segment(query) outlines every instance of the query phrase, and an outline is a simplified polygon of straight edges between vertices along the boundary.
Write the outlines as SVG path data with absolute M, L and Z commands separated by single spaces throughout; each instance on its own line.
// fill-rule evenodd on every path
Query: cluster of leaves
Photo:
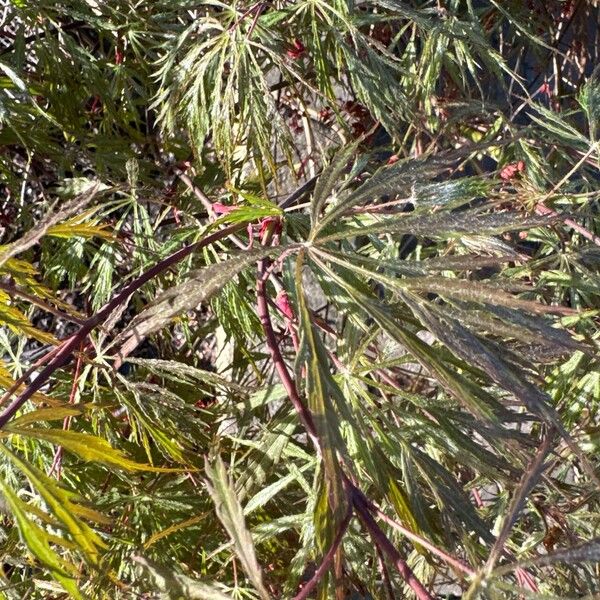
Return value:
M 0 39 L 0 388 L 1 598 L 437 598 L 572 598 L 600 593 L 599 443 L 600 139 L 599 6 L 594 1 L 396 0 L 294 0 L 153 2 L 72 0 L 3 3 L 5 33 Z

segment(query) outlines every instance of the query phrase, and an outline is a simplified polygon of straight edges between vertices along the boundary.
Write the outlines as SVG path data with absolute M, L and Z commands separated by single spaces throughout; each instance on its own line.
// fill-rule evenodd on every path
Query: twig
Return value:
M 69 399 L 69 404 L 73 404 L 75 403 L 77 388 L 81 371 L 81 367 L 83 362 L 82 356 L 83 348 L 83 343 L 80 348 L 80 353 L 77 360 Z M 59 481 L 61 474 L 61 467 L 63 451 L 63 446 L 59 445 L 56 449 L 52 465 L 48 473 L 49 478 L 56 469 L 56 477 Z M 71 415 L 64 418 L 63 425 L 63 430 L 69 430 L 72 419 Z
M 175 167 L 174 172 L 181 181 L 183 181 L 188 188 L 192 192 L 205 208 L 209 216 L 215 217 L 214 209 L 210 200 L 202 190 L 194 184 L 192 180 L 186 173 L 179 169 Z
M 264 279 L 264 274 L 269 264 L 263 259 L 259 264 L 259 273 L 257 279 L 257 313 L 265 334 L 267 346 L 278 374 L 285 389 L 305 428 L 307 433 L 314 445 L 319 457 L 321 456 L 321 445 L 311 413 L 304 405 L 300 398 L 295 385 L 288 370 L 280 350 L 273 328 L 270 316 L 266 294 L 266 283 Z
M 266 259 L 259 262 L 257 282 L 257 313 L 261 322 L 270 354 L 281 381 L 305 428 L 307 433 L 314 445 L 320 459 L 322 455 L 320 441 L 310 410 L 304 406 L 299 396 L 295 383 L 290 375 L 280 350 L 271 322 L 266 294 L 266 282 L 264 276 L 269 264 Z M 345 480 L 349 503 L 354 506 L 361 520 L 370 532 L 377 545 L 392 558 L 395 566 L 405 581 L 414 591 L 418 600 L 435 600 L 414 574 L 392 543 L 371 516 L 367 507 L 369 501 L 364 495 L 350 480 L 347 476 L 343 475 Z
M 320 565 L 315 572 L 309 581 L 303 586 L 301 591 L 295 596 L 293 600 L 305 600 L 317 585 L 329 568 L 351 520 L 353 512 L 351 503 L 348 503 L 348 508 L 347 513 L 340 525 L 339 529 L 329 549 L 323 558 Z
M 176 167 L 173 172 L 185 183 L 188 188 L 196 197 L 200 201 L 207 211 L 210 222 L 214 222 L 217 217 L 212 203 L 208 197 L 199 187 L 195 185 L 190 177 L 186 173 Z M 245 250 L 249 249 L 239 238 L 232 233 L 229 237 L 234 244 L 239 248 Z M 252 237 L 249 241 L 252 242 Z
M 434 598 L 415 575 L 411 569 L 395 547 L 379 527 L 373 518 L 364 500 L 364 495 L 352 484 L 352 492 L 353 504 L 361 521 L 369 532 L 375 543 L 391 560 L 399 573 L 405 582 L 413 591 L 418 600 L 434 600 Z
M 393 519 L 388 516 L 372 502 L 368 499 L 368 506 L 376 512 L 377 516 L 389 525 L 397 530 L 407 538 L 425 548 L 451 566 L 469 576 L 475 576 L 475 570 L 460 560 L 452 556 L 435 546 L 430 542 L 421 536 L 411 531 Z
M 21 375 L 5 392 L 0 399 L 0 406 L 6 402 L 13 394 L 17 392 L 20 387 L 28 380 L 30 376 L 34 374 L 36 370 L 49 361 L 60 350 L 61 345 L 52 348 L 45 354 L 42 356 Z M 68 338 L 67 338 L 61 343 L 64 343 Z
M 57 317 L 82 326 L 85 320 L 76 316 L 65 313 L 55 308 L 41 299 L 33 295 L 28 293 L 20 288 L 6 283 L 0 282 L 0 289 L 12 296 L 17 296 L 37 306 L 43 310 Z
M 382 552 L 380 547 L 376 545 L 375 547 L 378 559 L 380 565 L 380 569 L 382 577 L 388 600 L 395 600 L 394 590 L 388 569 Z
M 563 222 L 577 232 L 590 241 L 599 246 L 600 246 L 600 238 L 584 227 L 576 222 L 572 219 L 567 217 L 563 219 Z M 550 215 L 555 217 L 560 215 L 556 211 L 547 206 L 540 201 L 535 208 L 535 213 L 542 215 Z
M 582 166 L 591 155 L 600 148 L 599 142 L 595 142 L 597 143 L 592 144 L 589 149 L 573 167 L 569 171 L 550 191 L 543 196 L 539 203 L 543 204 L 543 203 L 557 192 L 558 192 L 563 185 L 567 182 L 572 175 L 576 173 L 578 169 Z
M 0 254 L 0 268 L 11 258 L 35 245 L 47 232 L 50 228 L 73 215 L 90 202 L 95 196 L 99 188 L 99 184 L 95 183 L 90 190 L 67 203 L 62 209 L 45 217 L 45 219 L 26 233 L 23 237 L 8 245 Z

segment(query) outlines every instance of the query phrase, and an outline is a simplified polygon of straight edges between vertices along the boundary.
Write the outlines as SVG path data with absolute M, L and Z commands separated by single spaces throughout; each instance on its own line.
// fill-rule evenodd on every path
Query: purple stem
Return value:
M 360 519 L 371 535 L 375 543 L 391 560 L 404 581 L 413 591 L 418 600 L 434 600 L 434 598 L 415 575 L 411 569 L 385 534 L 379 527 L 371 515 L 366 503 L 363 499 L 364 495 L 353 484 L 351 490 L 354 506 Z
M 257 313 L 265 334 L 267 346 L 280 379 L 310 438 L 314 445 L 319 456 L 321 456 L 321 445 L 311 413 L 304 405 L 298 394 L 295 384 L 290 375 L 279 347 L 271 321 L 266 293 L 266 282 L 264 275 L 267 268 L 267 261 L 263 260 L 259 262 L 259 273 L 257 279 Z
M 199 241 L 186 246 L 161 261 L 127 285 L 119 293 L 94 315 L 85 321 L 77 333 L 65 340 L 56 353 L 32 383 L 26 387 L 0 415 L 0 429 L 4 427 L 29 398 L 43 386 L 55 371 L 67 363 L 75 350 L 91 331 L 105 321 L 119 305 L 125 301 L 136 291 L 149 281 L 172 266 L 176 264 L 197 250 L 223 238 L 240 229 L 244 225 L 234 224 L 211 234 Z
M 276 369 L 284 387 L 319 455 L 321 455 L 321 445 L 310 410 L 304 406 L 299 396 L 295 383 L 290 375 L 280 350 L 271 322 L 266 294 L 266 279 L 264 275 L 268 267 L 267 259 L 259 262 L 259 271 L 257 279 L 257 312 L 264 330 L 267 345 Z M 354 507 L 379 548 L 392 559 L 396 568 L 405 581 L 414 591 L 418 600 L 434 600 L 433 596 L 428 592 L 372 517 L 368 508 L 368 500 L 360 490 L 344 475 L 350 507 Z M 334 558 L 335 552 L 330 549 L 331 555 L 330 561 Z M 321 577 L 327 568 L 323 568 L 319 575 Z
M 304 585 L 302 589 L 292 600 L 305 600 L 317 585 L 329 568 L 351 520 L 353 512 L 351 504 L 349 502 L 347 513 L 328 551 L 323 558 L 321 563 L 309 581 Z

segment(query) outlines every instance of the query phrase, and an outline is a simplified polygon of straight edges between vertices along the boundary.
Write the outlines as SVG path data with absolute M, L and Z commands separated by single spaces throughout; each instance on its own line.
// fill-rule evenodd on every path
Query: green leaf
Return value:
M 357 150 L 359 141 L 356 141 L 340 151 L 337 152 L 332 162 L 321 173 L 316 183 L 311 206 L 311 222 L 314 227 L 318 221 L 322 210 L 334 189 L 339 182 L 340 176 L 346 167 L 348 162 L 353 156 Z
M 53 516 L 64 525 L 79 549 L 83 552 L 87 560 L 96 565 L 99 560 L 100 549 L 106 548 L 106 545 L 95 531 L 77 517 L 78 512 L 76 503 L 72 501 L 77 495 L 60 487 L 56 482 L 9 450 L 6 446 L 0 444 L 0 450 L 14 465 L 18 467 L 29 480 L 44 500 Z
M 78 588 L 75 577 L 77 573 L 76 566 L 66 562 L 52 549 L 51 544 L 52 536 L 26 516 L 27 507 L 0 478 L 0 487 L 17 524 L 21 538 L 33 556 L 48 568 L 53 578 L 60 583 L 69 595 L 76 600 L 84 600 Z
M 5 429 L 10 433 L 46 441 L 72 452 L 84 460 L 101 463 L 109 467 L 132 471 L 165 472 L 177 472 L 181 469 L 162 468 L 138 463 L 127 458 L 120 450 L 113 448 L 105 439 L 85 433 L 68 430 L 23 428 L 10 425 Z
M 364 219 L 350 219 L 346 221 L 341 221 L 335 226 L 328 229 L 322 237 L 318 237 L 315 242 L 321 245 L 326 243 L 364 235 L 379 235 L 387 233 L 396 234 L 409 234 L 417 236 L 449 238 L 462 236 L 466 234 L 496 234 L 512 231 L 519 231 L 548 225 L 556 221 L 556 217 L 536 216 L 525 216 L 521 213 L 509 212 L 483 215 L 470 211 L 466 212 L 431 214 L 412 216 L 408 213 L 398 216 L 379 218 L 376 223 L 370 224 Z
M 225 593 L 223 586 L 213 583 L 198 581 L 184 575 L 174 572 L 155 563 L 146 558 L 139 556 L 134 556 L 133 559 L 136 563 L 140 564 L 150 576 L 153 582 L 152 591 L 156 590 L 161 593 L 174 600 L 184 599 L 189 600 L 233 600 L 233 597 Z
M 235 493 L 233 485 L 228 475 L 223 461 L 218 457 L 211 462 L 205 458 L 205 469 L 208 480 L 206 482 L 207 488 L 214 503 L 217 515 L 230 537 L 234 545 L 236 555 L 244 571 L 258 593 L 262 600 L 269 600 L 270 596 L 263 583 L 262 572 L 257 560 L 252 538 L 246 526 L 242 508 Z
M 42 408 L 32 411 L 22 415 L 12 420 L 10 424 L 10 428 L 17 428 L 36 422 L 44 422 L 48 421 L 61 420 L 68 417 L 72 417 L 81 415 L 83 411 L 81 408 L 65 406 L 59 407 Z
M 135 347 L 139 342 L 152 333 L 158 331 L 172 322 L 175 317 L 189 310 L 195 309 L 199 304 L 208 300 L 239 273 L 267 256 L 277 255 L 286 250 L 284 246 L 262 248 L 241 252 L 228 260 L 213 264 L 188 274 L 187 281 L 169 288 L 155 299 L 150 305 L 140 312 L 123 333 L 120 334 L 114 343 L 121 345 L 121 352 L 126 356 L 129 352 L 123 348 Z

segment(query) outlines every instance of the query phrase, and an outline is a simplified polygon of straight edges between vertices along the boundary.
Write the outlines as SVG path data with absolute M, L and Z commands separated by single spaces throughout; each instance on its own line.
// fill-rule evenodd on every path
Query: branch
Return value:
M 590 231 L 569 217 L 564 217 L 563 222 L 584 237 L 600 247 L 600 238 Z M 536 213 L 542 215 L 550 215 L 556 217 L 560 216 L 558 212 L 545 205 L 542 201 L 536 205 L 535 210 Z
M 369 532 L 375 543 L 391 560 L 404 581 L 413 591 L 418 600 L 435 600 L 415 575 L 411 569 L 395 547 L 377 524 L 370 513 L 364 500 L 364 495 L 354 485 L 350 484 L 353 504 L 361 521 Z
M 55 356 L 60 349 L 62 344 L 51 348 L 32 365 L 16 380 L 12 384 L 0 398 L 0 406 L 2 405 L 14 395 L 19 389 L 40 367 L 48 362 L 51 358 Z M 70 338 L 65 338 L 62 342 L 63 344 Z
M 10 244 L 0 253 L 0 268 L 11 258 L 35 245 L 47 232 L 50 228 L 64 220 L 75 214 L 82 208 L 92 201 L 99 189 L 99 184 L 95 183 L 89 190 L 70 201 L 60 210 L 45 217 L 43 221 L 31 229 L 21 238 Z
M 330 548 L 323 558 L 321 563 L 309 581 L 303 586 L 301 591 L 292 600 L 305 600 L 316 586 L 325 574 L 334 558 L 340 544 L 351 520 L 353 512 L 352 504 L 348 502 L 348 510 L 344 519 L 341 523 L 338 532 L 335 537 Z
M 394 587 L 393 587 L 388 568 L 385 562 L 385 559 L 381 550 L 379 546 L 376 545 L 375 547 L 377 554 L 379 564 L 384 587 L 388 598 L 388 600 L 395 600 Z
M 469 576 L 475 576 L 475 571 L 462 561 L 450 555 L 444 551 L 438 548 L 426 539 L 416 534 L 388 516 L 376 506 L 369 501 L 369 507 L 375 510 L 378 517 L 379 517 L 389 525 L 397 530 L 406 537 L 417 544 L 428 550 L 442 560 L 453 567 Z
M 112 313 L 115 309 L 128 300 L 131 295 L 149 281 L 185 258 L 194 252 L 239 230 L 243 225 L 235 224 L 213 233 L 201 240 L 184 247 L 161 261 L 127 285 L 97 313 L 85 321 L 77 333 L 68 338 L 58 347 L 52 358 L 32 383 L 27 386 L 23 391 L 0 415 L 0 429 L 4 427 L 7 423 L 33 394 L 40 390 L 56 370 L 63 366 L 68 362 L 75 350 L 91 331 L 103 323 Z
M 268 266 L 266 259 L 259 262 L 259 271 L 257 279 L 257 313 L 265 334 L 267 346 L 280 379 L 292 403 L 298 414 L 307 433 L 314 445 L 318 455 L 321 456 L 321 446 L 311 412 L 304 405 L 300 398 L 295 384 L 290 375 L 281 352 L 272 326 L 266 293 L 266 281 L 264 276 Z
M 264 276 L 269 264 L 266 259 L 259 262 L 259 270 L 257 280 L 257 312 L 265 333 L 266 343 L 281 381 L 320 457 L 322 455 L 320 442 L 310 410 L 304 406 L 299 396 L 295 383 L 290 375 L 280 350 L 271 322 L 266 294 L 266 281 Z M 406 583 L 413 589 L 418 600 L 434 600 L 400 555 L 398 551 L 373 519 L 367 507 L 368 501 L 362 492 L 347 478 L 344 474 L 349 504 L 355 508 L 361 520 L 370 532 L 376 544 L 393 559 L 394 564 Z
M 213 204 L 206 194 L 199 187 L 194 184 L 192 180 L 185 172 L 178 168 L 174 168 L 174 172 L 180 180 L 184 182 L 188 189 L 192 192 L 205 208 L 208 214 L 209 222 L 214 222 L 218 216 L 215 212 Z M 231 241 L 239 248 L 246 251 L 247 247 L 236 235 L 231 234 L 230 237 Z
M 0 289 L 8 293 L 11 297 L 16 296 L 20 297 L 29 302 L 37 306 L 43 310 L 57 317 L 81 326 L 84 322 L 84 319 L 74 315 L 63 312 L 52 306 L 40 298 L 37 297 L 16 286 L 11 285 L 7 283 L 0 282 Z

